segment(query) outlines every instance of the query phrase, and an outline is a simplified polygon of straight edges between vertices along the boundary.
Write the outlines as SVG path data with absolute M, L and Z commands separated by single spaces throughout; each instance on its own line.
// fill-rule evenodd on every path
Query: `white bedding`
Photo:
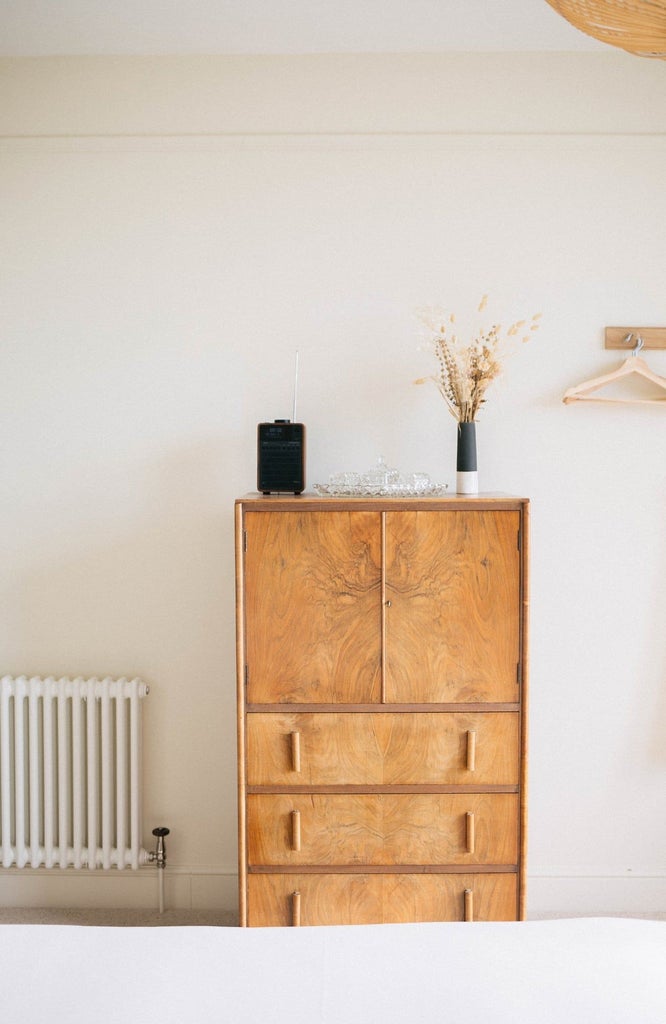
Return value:
M 666 923 L 642 920 L 576 919 L 522 923 L 420 924 L 288 929 L 184 928 L 104 928 L 16 925 L 0 926 L 1 1017 L 8 1024 L 200 1024 L 218 1022 L 241 1024 L 420 1024 L 427 1021 L 455 1024 L 666 1024 Z

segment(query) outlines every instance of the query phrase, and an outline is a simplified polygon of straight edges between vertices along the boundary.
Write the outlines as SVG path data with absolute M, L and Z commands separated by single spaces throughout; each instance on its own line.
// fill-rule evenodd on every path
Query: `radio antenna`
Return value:
M 295 364 L 294 387 L 293 403 L 292 422 L 296 422 L 297 391 L 298 387 L 299 354 L 298 349 L 295 354 Z

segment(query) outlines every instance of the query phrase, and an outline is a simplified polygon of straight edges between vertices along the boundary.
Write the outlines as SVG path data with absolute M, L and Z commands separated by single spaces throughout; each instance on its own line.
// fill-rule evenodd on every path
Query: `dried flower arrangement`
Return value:
M 530 321 L 524 320 L 515 321 L 504 333 L 500 324 L 494 324 L 489 328 L 480 327 L 471 343 L 462 346 L 455 331 L 456 315 L 444 313 L 437 309 L 426 309 L 419 317 L 427 329 L 430 341 L 434 344 L 435 352 L 439 367 L 437 374 L 417 380 L 417 384 L 433 381 L 442 395 L 450 412 L 458 422 L 475 422 L 481 405 L 485 402 L 485 393 L 489 385 L 501 373 L 503 337 L 513 338 L 522 333 L 522 341 L 527 342 L 539 326 L 540 313 L 533 315 Z M 485 294 L 478 307 L 478 313 L 486 308 L 487 298 Z

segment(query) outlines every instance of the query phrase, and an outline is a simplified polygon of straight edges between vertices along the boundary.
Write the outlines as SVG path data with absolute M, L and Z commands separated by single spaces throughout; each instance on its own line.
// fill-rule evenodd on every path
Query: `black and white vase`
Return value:
M 478 494 L 478 479 L 475 422 L 459 422 L 457 426 L 457 436 L 456 489 L 458 494 Z

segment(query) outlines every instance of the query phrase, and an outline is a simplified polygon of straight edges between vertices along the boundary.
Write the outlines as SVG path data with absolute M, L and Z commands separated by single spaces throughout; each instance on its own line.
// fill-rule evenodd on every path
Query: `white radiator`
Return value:
M 139 680 L 3 677 L 0 681 L 0 861 L 2 867 L 137 868 L 151 858 L 141 845 L 141 702 L 149 688 Z

